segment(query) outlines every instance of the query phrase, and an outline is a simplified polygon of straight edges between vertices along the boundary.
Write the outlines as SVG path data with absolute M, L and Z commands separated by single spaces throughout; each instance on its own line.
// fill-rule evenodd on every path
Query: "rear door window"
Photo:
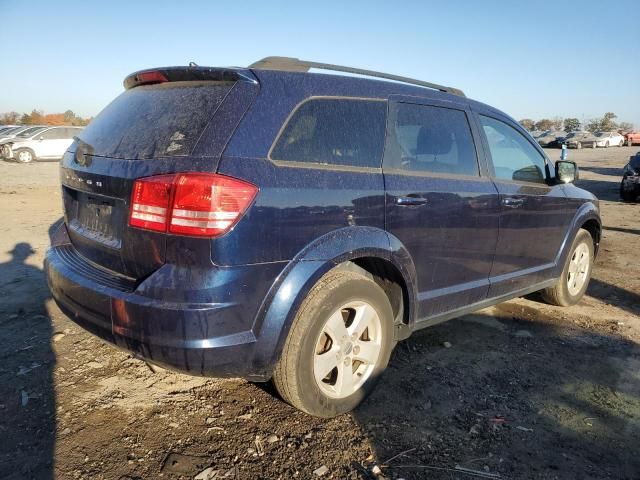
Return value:
M 398 103 L 392 118 L 388 141 L 389 162 L 385 161 L 385 167 L 389 169 L 450 175 L 479 176 L 478 165 L 475 146 L 466 113 L 461 110 L 443 107 L 403 103 Z
M 130 159 L 142 159 L 173 156 L 185 156 L 191 153 L 208 123 L 233 86 L 233 82 L 185 81 L 138 86 L 125 91 L 113 101 L 83 130 L 77 136 L 90 147 L 93 155 Z
M 386 111 L 386 101 L 336 98 L 315 98 L 305 102 L 297 108 L 285 126 L 270 154 L 271 160 L 280 161 L 319 164 L 331 166 L 346 166 L 372 168 L 380 168 L 385 133 Z

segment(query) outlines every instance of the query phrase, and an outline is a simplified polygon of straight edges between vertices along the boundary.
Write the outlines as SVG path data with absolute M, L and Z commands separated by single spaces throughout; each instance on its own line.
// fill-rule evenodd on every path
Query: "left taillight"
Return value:
M 183 235 L 213 237 L 225 234 L 237 223 L 253 201 L 258 191 L 256 186 L 247 182 L 223 175 L 202 173 L 180 173 L 143 178 L 135 181 L 132 193 L 129 221 L 131 227 Z

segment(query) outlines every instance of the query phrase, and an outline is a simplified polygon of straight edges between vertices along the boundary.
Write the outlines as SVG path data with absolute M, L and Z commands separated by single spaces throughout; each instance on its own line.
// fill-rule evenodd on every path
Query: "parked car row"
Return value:
M 596 148 L 598 147 L 607 148 L 611 146 L 623 146 L 629 139 L 617 132 L 599 132 L 593 133 L 586 131 L 576 131 L 568 133 L 563 131 L 547 131 L 539 133 L 532 132 L 532 135 L 542 147 L 553 148 L 553 147 L 560 148 L 564 143 L 569 148 Z M 640 133 L 631 141 L 636 141 L 640 144 Z
M 12 160 L 22 163 L 27 163 L 37 160 L 60 160 L 73 141 L 74 137 L 80 133 L 83 127 L 32 125 L 26 126 L 7 126 L 0 128 L 0 158 L 7 160 Z

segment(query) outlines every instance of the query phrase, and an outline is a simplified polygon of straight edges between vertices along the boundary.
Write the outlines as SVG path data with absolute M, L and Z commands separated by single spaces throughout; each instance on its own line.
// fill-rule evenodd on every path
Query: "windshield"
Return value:
M 106 107 L 78 136 L 80 141 L 88 145 L 93 155 L 129 159 L 142 159 L 172 156 L 185 156 L 190 154 L 213 115 L 233 86 L 232 82 L 171 82 L 136 87 L 125 91 Z
M 33 127 L 25 130 L 17 135 L 16 136 L 16 137 L 23 138 L 27 138 L 32 136 L 45 129 L 47 127 Z
M 8 135 L 12 134 L 17 131 L 18 131 L 23 127 L 13 127 L 8 129 L 3 132 L 2 131 L 2 135 Z

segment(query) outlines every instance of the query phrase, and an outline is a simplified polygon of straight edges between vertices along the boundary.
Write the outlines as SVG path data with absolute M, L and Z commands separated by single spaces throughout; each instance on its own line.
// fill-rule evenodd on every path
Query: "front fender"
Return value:
M 556 268 L 555 277 L 559 277 L 561 274 L 568 254 L 573 241 L 579 230 L 587 221 L 594 220 L 598 223 L 600 232 L 602 228 L 600 214 L 598 209 L 594 203 L 590 202 L 585 202 L 579 207 L 575 213 L 569 228 L 566 233 L 558 253 L 555 260 Z M 596 241 L 596 248 L 594 253 L 597 254 L 597 246 L 599 241 L 599 237 Z
M 372 227 L 348 227 L 327 233 L 307 246 L 294 258 L 277 278 L 266 297 L 259 311 L 254 324 L 254 332 L 258 340 L 259 347 L 254 358 L 254 364 L 257 370 L 263 372 L 264 378 L 269 378 L 280 355 L 290 328 L 300 305 L 310 290 L 325 273 L 343 262 L 365 257 L 374 257 L 388 260 L 399 270 L 407 286 L 409 318 L 413 322 L 416 302 L 415 281 L 415 268 L 409 254 L 397 238 L 380 229 Z

